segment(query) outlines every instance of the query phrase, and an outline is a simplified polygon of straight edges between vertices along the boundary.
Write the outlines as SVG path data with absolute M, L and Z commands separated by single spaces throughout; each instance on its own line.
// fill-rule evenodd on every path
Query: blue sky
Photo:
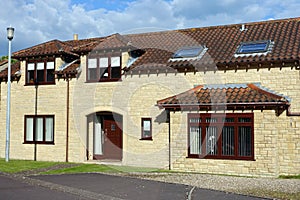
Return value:
M 83 5 L 86 10 L 94 10 L 98 9 L 103 8 L 107 10 L 113 10 L 122 11 L 127 7 L 128 3 L 135 1 L 133 0 L 72 0 L 71 3 L 72 4 L 79 4 Z
M 62 40 L 71 40 L 74 33 L 78 34 L 80 39 L 105 36 L 116 33 L 130 33 L 187 28 L 239 23 L 295 17 L 299 17 L 300 4 L 299 0 L 225 0 L 116 0 L 13 0 L 7 0 L 5 6 L 0 6 L 0 55 L 6 55 L 7 49 L 6 28 L 11 24 L 15 29 L 15 37 L 13 41 L 12 51 L 17 51 L 44 42 L 55 39 Z

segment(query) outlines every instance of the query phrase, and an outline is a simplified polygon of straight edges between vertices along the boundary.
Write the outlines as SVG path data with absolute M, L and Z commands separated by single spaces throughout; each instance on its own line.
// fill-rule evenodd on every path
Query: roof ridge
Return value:
M 48 41 L 38 44 L 35 45 L 24 49 L 18 51 L 13 53 L 13 54 L 22 52 L 26 51 L 30 49 L 33 49 L 39 46 L 40 46 L 54 42 L 63 42 L 57 39 L 53 39 L 49 41 Z
M 133 36 L 154 35 L 160 34 L 173 32 L 188 31 L 193 31 L 202 30 L 213 29 L 228 28 L 235 27 L 239 27 L 242 25 L 248 25 L 267 24 L 276 23 L 286 21 L 300 21 L 300 17 L 296 17 L 292 18 L 276 19 L 273 19 L 258 21 L 244 22 L 232 24 L 216 25 L 210 26 L 196 27 L 180 29 L 169 30 L 161 31 L 148 32 L 140 33 L 125 34 L 125 36 L 129 36 L 129 37 Z
M 240 27 L 243 25 L 250 25 L 267 24 L 271 24 L 280 22 L 293 21 L 300 21 L 300 17 L 294 17 L 296 18 L 291 18 L 277 19 L 273 19 L 258 21 L 243 22 L 231 24 L 217 25 L 209 26 L 197 27 L 174 30 L 177 31 L 194 31 L 199 30 L 216 29 L 225 28 Z

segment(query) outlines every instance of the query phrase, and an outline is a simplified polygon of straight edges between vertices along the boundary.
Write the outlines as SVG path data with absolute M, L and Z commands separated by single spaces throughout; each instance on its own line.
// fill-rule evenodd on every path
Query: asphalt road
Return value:
M 34 176 L 19 180 L 12 179 L 4 176 L 0 176 L 0 199 L 18 200 L 21 199 L 41 199 L 43 200 L 62 199 L 66 200 L 71 199 L 88 199 L 131 200 L 139 200 L 143 199 L 148 200 L 187 200 L 190 193 L 190 199 L 204 200 L 208 199 L 221 200 L 261 200 L 261 198 L 250 197 L 241 195 L 230 194 L 223 192 L 202 189 L 184 185 L 166 183 L 144 180 L 133 178 L 90 173 L 92 174 L 60 175 Z

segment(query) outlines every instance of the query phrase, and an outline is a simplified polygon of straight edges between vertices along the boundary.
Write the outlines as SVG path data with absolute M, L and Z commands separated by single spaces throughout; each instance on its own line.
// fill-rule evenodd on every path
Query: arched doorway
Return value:
M 93 149 L 93 159 L 96 160 L 110 159 L 115 160 L 122 160 L 123 138 L 123 133 L 122 129 L 123 123 L 123 116 L 116 113 L 108 112 L 97 112 L 95 116 L 94 122 Z

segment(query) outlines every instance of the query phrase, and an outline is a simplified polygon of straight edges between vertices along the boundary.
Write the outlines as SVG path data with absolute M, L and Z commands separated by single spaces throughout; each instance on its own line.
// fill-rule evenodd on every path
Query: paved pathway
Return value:
M 184 185 L 159 182 L 126 177 L 98 174 L 91 173 L 91 174 L 61 175 L 32 176 L 31 179 L 45 183 L 49 183 L 53 184 L 56 190 L 64 191 L 74 195 L 82 195 L 82 197 L 87 197 L 91 199 L 123 199 L 138 200 L 142 199 L 149 200 L 161 200 L 170 199 L 174 200 L 197 199 L 203 200 L 207 199 L 224 200 L 230 200 L 234 199 L 241 200 L 262 200 L 259 198 L 251 197 L 210 190 L 202 189 Z M 190 197 L 187 195 L 190 194 Z
M 60 175 L 31 176 L 0 174 L 0 200 L 21 200 L 25 199 L 38 200 L 50 200 L 54 199 L 59 200 L 87 200 L 91 199 L 116 200 L 137 200 L 141 199 L 150 200 L 191 200 L 197 199 L 204 200 L 208 199 L 221 200 L 261 200 L 261 198 L 252 197 L 198 188 L 181 184 L 167 183 L 153 181 L 127 177 L 107 175 L 96 173 L 90 173 L 86 174 Z
M 78 197 L 78 196 L 63 192 L 62 191 L 52 190 L 48 188 L 40 187 L 35 185 L 31 185 L 18 180 L 3 176 L 0 175 L 0 199 L 3 200 L 23 200 L 27 199 L 34 200 L 71 200 L 82 199 Z

